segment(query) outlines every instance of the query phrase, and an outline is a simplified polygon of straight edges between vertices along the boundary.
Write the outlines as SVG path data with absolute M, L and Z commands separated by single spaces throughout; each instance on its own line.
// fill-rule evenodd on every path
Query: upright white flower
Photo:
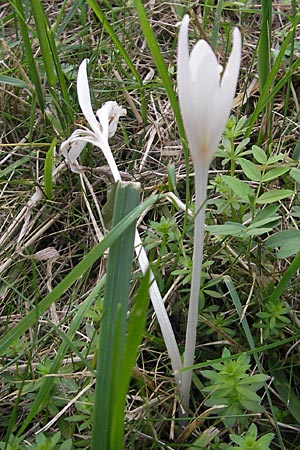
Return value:
M 233 32 L 233 48 L 226 68 L 223 74 L 216 57 L 208 43 L 203 40 L 198 41 L 189 55 L 188 34 L 189 17 L 185 15 L 181 24 L 178 43 L 178 65 L 177 69 L 179 102 L 185 130 L 195 169 L 195 213 L 194 246 L 191 291 L 190 296 L 183 367 L 189 367 L 193 365 L 194 361 L 198 315 L 199 296 L 203 253 L 205 210 L 203 206 L 206 196 L 208 169 L 221 137 L 230 113 L 236 88 L 241 58 L 241 36 L 237 27 Z M 186 414 L 188 414 L 190 389 L 192 374 L 192 370 L 187 370 L 182 373 L 182 387 L 181 394 L 182 404 Z
M 91 103 L 88 79 L 87 76 L 87 59 L 84 59 L 80 65 L 77 78 L 77 94 L 80 107 L 85 117 L 91 128 L 83 127 L 74 131 L 70 137 L 66 141 L 62 143 L 60 151 L 74 172 L 80 172 L 77 159 L 88 141 L 101 149 L 112 171 L 113 176 L 117 181 L 121 178 L 107 140 L 114 135 L 116 130 L 119 118 L 126 115 L 126 109 L 122 108 L 114 101 L 108 101 L 94 114 Z
M 239 29 L 235 28 L 233 32 L 233 48 L 225 70 L 222 76 L 222 68 L 219 64 L 213 51 L 207 42 L 203 40 L 198 41 L 189 55 L 188 40 L 188 33 L 189 17 L 185 14 L 180 28 L 178 46 L 178 65 L 177 72 L 179 101 L 187 138 L 194 163 L 203 162 L 210 163 L 220 140 L 231 110 L 236 88 L 239 71 L 241 55 L 241 37 Z

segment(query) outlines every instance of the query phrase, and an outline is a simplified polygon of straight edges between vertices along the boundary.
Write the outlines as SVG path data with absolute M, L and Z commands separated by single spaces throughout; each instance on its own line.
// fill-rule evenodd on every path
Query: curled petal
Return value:
M 111 137 L 115 134 L 117 128 L 118 122 L 120 117 L 126 115 L 127 111 L 116 103 L 115 101 L 109 101 L 104 103 L 102 107 L 95 113 L 98 119 L 103 133 L 106 138 L 107 139 Z
M 69 138 L 61 144 L 60 151 L 60 152 L 65 158 L 68 163 L 74 163 L 80 155 L 82 151 L 86 144 L 87 143 L 80 139 L 78 139 L 78 136 L 81 131 L 82 130 L 75 130 Z

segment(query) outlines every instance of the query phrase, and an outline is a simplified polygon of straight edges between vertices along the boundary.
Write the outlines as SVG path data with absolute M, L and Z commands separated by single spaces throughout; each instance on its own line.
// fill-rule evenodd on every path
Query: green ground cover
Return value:
M 1 45 L 0 58 L 1 145 L 0 150 L 0 449 L 174 449 L 181 448 L 219 450 L 294 450 L 300 448 L 299 347 L 300 328 L 299 303 L 300 231 L 299 186 L 300 182 L 299 105 L 300 72 L 299 1 L 192 1 L 162 2 L 74 0 L 55 1 L 11 0 L 0 4 Z M 177 99 L 177 49 L 179 24 L 186 13 L 190 14 L 189 35 L 191 48 L 200 38 L 208 41 L 224 67 L 231 52 L 233 27 L 239 26 L 242 37 L 242 58 L 234 106 L 209 171 L 205 216 L 204 256 L 202 268 L 195 358 L 188 416 L 181 418 L 179 372 L 174 373 L 164 336 L 148 296 L 149 272 L 140 270 L 139 254 L 133 254 L 134 229 L 138 230 L 145 249 L 180 352 L 183 356 L 191 281 L 195 207 L 195 178 Z M 123 184 L 116 188 L 111 170 L 99 146 L 89 141 L 78 157 L 79 169 L 74 168 L 59 146 L 77 129 L 89 126 L 78 103 L 76 82 L 79 66 L 88 57 L 87 67 L 93 110 L 110 100 L 127 109 L 109 143 Z M 107 127 L 111 127 L 116 117 L 111 111 Z

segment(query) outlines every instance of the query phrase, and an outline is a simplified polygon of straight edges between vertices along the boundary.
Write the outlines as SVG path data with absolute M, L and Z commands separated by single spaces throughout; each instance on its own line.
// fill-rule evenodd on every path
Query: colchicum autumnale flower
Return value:
M 74 131 L 70 137 L 61 145 L 60 151 L 70 166 L 72 171 L 76 172 L 80 172 L 77 160 L 83 149 L 88 142 L 99 147 L 102 151 L 111 169 L 115 180 L 120 180 L 120 175 L 107 140 L 114 135 L 119 121 L 119 117 L 126 115 L 126 109 L 122 108 L 114 101 L 109 101 L 103 104 L 101 108 L 94 113 L 92 108 L 87 73 L 87 59 L 84 59 L 80 65 L 77 78 L 77 94 L 80 107 L 85 117 L 91 128 L 83 127 Z
M 177 74 L 179 102 L 185 130 L 195 169 L 195 219 L 194 245 L 192 279 L 186 335 L 185 351 L 183 368 L 192 366 L 194 362 L 200 285 L 202 264 L 205 212 L 203 205 L 206 198 L 208 171 L 210 163 L 217 148 L 230 113 L 236 89 L 239 71 L 241 55 L 241 37 L 239 29 L 235 28 L 233 32 L 233 47 L 224 74 L 213 51 L 207 42 L 203 40 L 198 41 L 189 54 L 188 35 L 189 16 L 185 15 L 181 23 L 178 42 L 178 61 Z M 181 392 L 182 404 L 186 414 L 188 414 L 190 389 L 192 374 L 192 370 L 182 371 L 182 388 Z

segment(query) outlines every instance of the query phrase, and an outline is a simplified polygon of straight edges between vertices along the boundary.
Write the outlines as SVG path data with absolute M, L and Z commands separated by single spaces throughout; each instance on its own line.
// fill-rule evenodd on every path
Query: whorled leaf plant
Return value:
M 178 54 L 177 77 L 179 102 L 187 139 L 191 153 L 195 171 L 195 216 L 193 262 L 191 287 L 186 335 L 184 359 L 183 368 L 192 366 L 195 354 L 196 334 L 198 319 L 199 296 L 202 264 L 205 215 L 204 203 L 206 198 L 208 171 L 210 164 L 218 145 L 230 113 L 238 79 L 241 55 L 241 35 L 239 29 L 235 28 L 233 32 L 233 48 L 225 70 L 222 74 L 222 68 L 218 63 L 216 56 L 207 42 L 200 39 L 189 54 L 188 35 L 189 16 L 185 14 L 180 27 L 178 45 Z M 182 383 L 181 394 L 182 404 L 186 414 L 188 414 L 192 370 L 182 371 Z

